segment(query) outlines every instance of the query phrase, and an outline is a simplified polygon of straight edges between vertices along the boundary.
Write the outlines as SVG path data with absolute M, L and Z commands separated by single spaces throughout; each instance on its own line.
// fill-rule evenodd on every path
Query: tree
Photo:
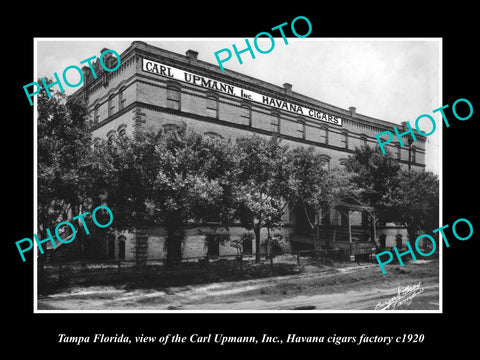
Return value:
M 292 166 L 288 153 L 288 147 L 281 144 L 280 138 L 273 136 L 267 139 L 255 135 L 238 139 L 237 143 L 239 154 L 239 169 L 236 201 L 239 217 L 243 226 L 255 233 L 256 262 L 260 262 L 260 230 L 266 227 L 269 234 L 271 229 L 281 226 L 284 213 L 289 200 L 292 196 L 290 184 L 292 171 Z
M 92 143 L 90 127 L 86 117 L 85 105 L 77 98 L 67 97 L 62 93 L 52 91 L 52 97 L 48 98 L 45 92 L 40 92 L 37 96 L 38 103 L 37 132 L 37 208 L 38 227 L 37 232 L 42 238 L 46 237 L 46 228 L 53 230 L 58 222 L 68 220 L 74 224 L 77 232 L 76 242 L 79 246 L 81 259 L 83 259 L 84 249 L 84 233 L 78 229 L 82 226 L 80 218 L 75 223 L 72 218 L 84 212 L 92 210 L 93 205 L 97 203 L 102 196 L 92 170 L 95 166 L 96 159 L 92 154 Z
M 374 149 L 364 146 L 355 150 L 353 155 L 349 157 L 346 163 L 346 170 L 352 173 L 352 181 L 359 190 L 359 198 L 362 204 L 374 208 L 374 222 L 382 221 L 386 222 L 394 219 L 394 214 L 390 205 L 384 198 L 398 185 L 398 173 L 400 169 L 400 164 L 392 157 L 388 151 L 385 155 L 381 153 L 378 147 Z
M 384 201 L 391 207 L 396 218 L 400 220 L 407 229 L 409 240 L 414 241 L 421 230 L 429 232 L 438 227 L 439 213 L 439 184 L 438 177 L 431 172 L 401 171 L 398 173 L 398 183 L 396 187 L 391 189 Z
M 330 171 L 324 170 L 322 155 L 312 147 L 306 148 L 302 147 L 298 147 L 291 152 L 293 166 L 295 170 L 292 183 L 295 204 L 303 209 L 306 218 L 311 228 L 314 240 L 314 250 L 319 239 L 319 230 L 324 218 L 329 214 L 329 210 L 334 208 L 343 200 L 347 198 L 358 198 L 359 191 L 351 180 L 352 174 L 341 169 L 337 169 Z M 329 247 L 328 238 L 327 240 L 326 247 Z
M 190 131 L 183 126 L 176 132 L 166 137 L 165 141 L 162 146 L 157 147 L 156 157 L 160 164 L 160 169 L 156 175 L 147 204 L 150 218 L 161 219 L 167 231 L 167 262 L 172 263 L 181 258 L 181 245 L 183 238 L 183 231 L 188 221 L 202 221 L 212 218 L 212 209 L 218 211 L 218 216 L 228 217 L 228 211 L 221 205 L 226 203 L 228 196 L 225 191 L 229 184 L 227 180 L 230 169 L 222 161 L 229 157 L 225 147 L 222 148 L 218 142 Z
M 157 146 L 161 146 L 162 132 L 137 132 L 134 137 L 124 136 L 113 136 L 109 139 L 95 139 L 94 152 L 99 161 L 97 177 L 102 178 L 102 185 L 105 189 L 106 201 L 115 215 L 115 228 L 121 231 L 138 229 L 147 225 L 148 221 L 147 201 L 150 195 L 154 180 L 161 166 L 157 152 Z
M 189 222 L 216 220 L 228 225 L 233 200 L 230 179 L 233 173 L 235 159 L 231 147 L 226 143 L 196 134 L 182 125 L 174 132 L 170 134 L 149 131 L 139 132 L 132 138 L 122 137 L 114 139 L 110 144 L 104 141 L 97 146 L 100 152 L 106 155 L 102 157 L 106 167 L 109 167 L 108 178 L 109 187 L 107 202 L 115 209 L 118 220 L 115 225 L 120 229 L 142 228 L 154 224 L 165 226 L 167 234 L 165 247 L 167 255 L 167 266 L 181 261 L 181 249 L 184 238 L 184 231 Z

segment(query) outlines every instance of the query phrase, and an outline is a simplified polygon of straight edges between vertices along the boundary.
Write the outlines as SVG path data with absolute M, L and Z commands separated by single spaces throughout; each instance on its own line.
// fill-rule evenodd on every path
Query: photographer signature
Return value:
M 403 289 L 401 291 L 399 286 L 398 289 L 397 295 L 388 300 L 384 302 L 379 303 L 375 306 L 375 310 L 394 310 L 404 304 L 409 305 L 414 297 L 424 291 L 424 289 L 420 287 L 421 283 L 419 282 L 418 284 L 411 286 L 407 286 Z

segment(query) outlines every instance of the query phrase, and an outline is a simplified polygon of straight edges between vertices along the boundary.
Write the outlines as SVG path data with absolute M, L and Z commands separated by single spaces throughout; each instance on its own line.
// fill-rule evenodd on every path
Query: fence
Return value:
M 375 261 L 373 254 L 356 254 L 350 249 L 334 249 L 328 250 L 323 249 L 315 251 L 309 250 L 293 251 L 266 258 L 262 256 L 261 261 L 257 263 L 254 255 L 245 255 L 241 257 L 237 255 L 207 256 L 181 259 L 178 263 L 167 264 L 166 259 L 147 259 L 141 265 L 133 260 L 122 260 L 57 263 L 40 264 L 37 281 L 39 293 L 46 294 L 63 287 L 75 285 L 127 285 L 135 287 L 158 287 L 181 286 L 222 281 L 236 281 L 257 278 L 298 274 L 302 272 L 304 266 L 311 265 L 316 266 L 331 265 L 336 261 Z
M 235 269 L 242 270 L 254 267 L 260 268 L 267 266 L 273 267 L 290 266 L 300 266 L 311 260 L 322 263 L 328 260 L 333 261 L 351 261 L 362 262 L 375 260 L 374 255 L 371 250 L 365 251 L 352 251 L 352 249 L 321 249 L 317 250 L 301 250 L 284 253 L 268 257 L 262 256 L 259 263 L 255 263 L 255 255 L 230 255 L 193 257 L 178 259 L 171 264 L 167 264 L 167 258 L 155 259 L 146 259 L 140 264 L 134 260 L 107 260 L 82 262 L 78 261 L 72 262 L 61 262 L 42 264 L 40 270 L 47 274 L 52 273 L 57 273 L 60 278 L 69 273 L 88 272 L 93 273 L 97 272 L 114 271 L 120 272 L 124 270 L 141 268 L 153 271 L 190 270 L 198 270 L 205 271 L 212 270 Z

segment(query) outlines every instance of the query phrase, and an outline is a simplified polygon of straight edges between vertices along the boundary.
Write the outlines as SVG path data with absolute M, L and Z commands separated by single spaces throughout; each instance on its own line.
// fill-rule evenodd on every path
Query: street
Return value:
M 397 306 L 397 310 L 439 310 L 439 293 L 438 260 L 425 260 L 408 263 L 403 267 L 393 265 L 388 267 L 386 275 L 382 275 L 377 264 L 345 264 L 319 267 L 306 266 L 301 274 L 256 279 L 174 287 L 158 289 L 133 288 L 129 286 L 75 286 L 61 292 L 38 297 L 38 310 L 113 310 L 117 311 L 146 310 L 150 311 L 161 310 L 205 310 L 209 311 L 216 310 L 227 311 L 246 310 L 375 310 L 377 304 L 387 302 L 396 296 L 402 289 L 419 285 L 421 290 L 418 294 L 413 294 L 409 300 Z

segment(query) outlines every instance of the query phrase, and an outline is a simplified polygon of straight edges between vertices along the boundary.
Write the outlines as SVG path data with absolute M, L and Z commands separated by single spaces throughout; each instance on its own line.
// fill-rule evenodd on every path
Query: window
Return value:
M 108 100 L 108 116 L 110 116 L 114 113 L 115 107 L 113 99 L 114 99 L 114 95 L 111 95 Z
M 98 123 L 100 118 L 99 114 L 99 110 L 100 106 L 101 105 L 97 104 L 94 109 L 94 118 L 93 120 L 96 125 Z
M 119 126 L 117 130 L 120 137 L 126 136 L 126 131 L 127 125 L 123 124 Z
M 125 87 L 124 87 L 120 89 L 119 94 L 119 100 L 118 98 L 119 106 L 119 110 L 121 110 L 125 108 L 126 99 L 125 96 Z
M 303 120 L 299 120 L 297 123 L 297 134 L 298 134 L 300 138 L 305 139 L 305 130 L 306 126 L 304 121 Z
M 169 87 L 167 89 L 167 108 L 176 110 L 180 110 L 180 92 L 177 88 Z
M 342 138 L 342 142 L 344 143 L 344 148 L 347 149 L 348 149 L 348 132 L 346 131 L 345 130 L 342 134 L 343 140 Z
M 126 259 L 125 258 L 125 242 L 126 238 L 124 236 L 120 236 L 118 239 L 118 258 L 122 260 Z
M 215 97 L 209 96 L 208 96 L 206 100 L 207 100 L 207 116 L 215 118 L 218 118 L 218 101 Z
M 245 120 L 246 123 L 248 123 L 248 126 L 252 127 L 251 110 L 250 106 L 244 105 L 242 105 L 240 114 L 241 118 Z
M 328 128 L 325 126 L 323 126 L 320 130 L 320 142 L 326 144 L 328 144 Z
M 280 133 L 280 117 L 278 114 L 274 113 L 272 114 L 271 125 L 271 131 L 275 133 Z
M 361 146 L 367 147 L 368 146 L 367 143 L 367 137 L 366 135 L 362 135 L 360 136 Z
M 346 166 L 348 162 L 348 159 L 344 158 L 340 158 L 342 159 L 339 159 L 339 164 L 342 166 Z
M 320 160 L 321 158 L 322 164 L 322 169 L 329 171 L 330 169 L 330 157 L 326 155 L 321 155 Z
M 116 132 L 114 131 L 116 130 L 110 130 L 107 134 L 108 143 L 112 143 L 115 137 Z

